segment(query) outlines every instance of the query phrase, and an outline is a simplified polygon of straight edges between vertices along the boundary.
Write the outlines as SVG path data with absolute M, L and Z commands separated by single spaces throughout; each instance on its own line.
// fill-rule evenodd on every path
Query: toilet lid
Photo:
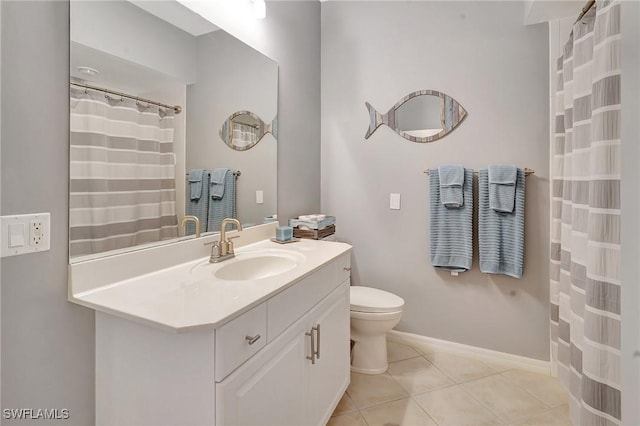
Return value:
M 350 306 L 351 311 L 375 313 L 390 312 L 400 311 L 404 305 L 404 300 L 400 297 L 394 294 L 378 289 L 362 286 L 350 286 Z

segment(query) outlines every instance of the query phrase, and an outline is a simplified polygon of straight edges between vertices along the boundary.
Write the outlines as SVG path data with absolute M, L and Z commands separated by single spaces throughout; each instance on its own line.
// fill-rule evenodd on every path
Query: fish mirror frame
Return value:
M 365 104 L 368 108 L 370 119 L 369 127 L 364 139 L 367 139 L 383 124 L 387 125 L 399 135 L 404 138 L 410 141 L 420 143 L 426 143 L 435 141 L 442 138 L 450 133 L 460 125 L 468 115 L 467 111 L 453 98 L 441 92 L 433 90 L 419 90 L 411 93 L 404 97 L 398 102 L 385 114 L 381 114 L 377 111 L 367 102 Z M 441 112 L 440 111 L 441 130 L 439 133 L 429 136 L 422 137 L 413 135 L 405 131 L 398 128 L 397 112 L 400 107 L 411 99 L 424 95 L 435 96 L 442 99 Z
M 278 134 L 277 115 L 272 122 L 267 124 L 257 115 L 250 111 L 236 111 L 224 122 L 219 132 L 219 135 L 225 144 L 232 149 L 239 151 L 244 151 L 252 148 L 268 133 L 272 134 L 277 141 Z M 252 127 L 254 129 L 255 139 L 246 144 L 238 144 L 234 142 L 234 135 L 233 124 L 238 124 Z M 239 118 L 250 118 L 253 123 L 240 122 Z

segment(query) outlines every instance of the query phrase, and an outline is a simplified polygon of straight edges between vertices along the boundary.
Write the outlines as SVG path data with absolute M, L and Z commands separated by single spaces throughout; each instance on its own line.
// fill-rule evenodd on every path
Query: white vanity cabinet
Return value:
M 96 424 L 101 425 L 275 425 L 325 425 L 348 385 L 350 374 L 349 325 L 349 296 L 350 254 L 348 250 L 242 314 L 215 328 L 174 333 L 98 312 L 96 316 Z
M 273 426 L 294 425 L 320 425 L 326 423 L 349 382 L 349 282 L 345 281 L 314 308 L 278 337 L 264 350 L 216 386 L 217 425 L 269 425 Z

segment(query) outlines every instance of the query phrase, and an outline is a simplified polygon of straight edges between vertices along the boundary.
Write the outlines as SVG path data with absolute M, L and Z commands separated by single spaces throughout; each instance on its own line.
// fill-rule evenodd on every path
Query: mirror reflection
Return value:
M 276 140 L 277 138 L 277 117 L 271 123 L 267 124 L 260 119 L 257 115 L 249 111 L 238 111 L 233 114 L 224 123 L 220 131 L 220 136 L 225 143 L 232 149 L 241 151 L 249 149 L 256 145 L 267 133 L 271 133 Z
M 418 96 L 410 99 L 399 107 L 396 111 L 397 123 L 397 127 L 404 132 L 417 137 L 425 137 L 437 134 L 442 130 L 441 119 L 441 112 L 443 104 L 443 100 L 439 97 L 431 96 Z
M 265 218 L 276 213 L 277 150 L 275 124 L 262 122 L 260 117 L 277 122 L 277 64 L 273 61 L 174 1 L 117 1 L 71 2 L 70 173 L 70 255 L 73 262 L 87 256 L 111 255 L 149 244 L 166 243 L 196 232 L 192 220 L 183 228 L 179 226 L 185 215 L 194 215 L 200 218 L 202 232 L 216 232 L 222 217 L 237 217 L 245 227 L 262 223 Z M 253 149 L 232 150 L 219 135 L 220 128 L 237 111 L 249 111 L 258 118 L 240 116 L 237 122 L 242 131 L 237 144 Z

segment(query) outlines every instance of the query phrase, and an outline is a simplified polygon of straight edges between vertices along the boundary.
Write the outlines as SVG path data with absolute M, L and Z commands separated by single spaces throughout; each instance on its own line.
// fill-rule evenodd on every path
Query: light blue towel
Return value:
M 462 189 L 464 181 L 464 169 L 462 165 L 444 165 L 438 167 L 438 172 L 440 184 L 440 200 L 446 207 L 453 208 L 460 208 L 464 203 L 463 191 Z
M 201 184 L 202 184 L 201 197 L 195 200 L 188 200 L 186 206 L 186 211 L 188 215 L 193 215 L 199 218 L 201 231 L 206 233 L 207 229 L 208 213 L 210 201 L 209 194 L 209 183 L 210 175 L 208 171 L 203 170 Z M 195 225 L 192 221 L 186 224 L 185 235 L 191 235 L 195 234 Z M 192 185 L 190 181 L 188 185 Z
M 210 194 L 213 199 L 222 199 L 224 195 L 225 187 L 225 180 L 227 176 L 228 168 L 217 168 L 212 171 L 211 176 L 211 185 Z
M 523 169 L 517 169 L 517 178 L 515 188 L 515 204 L 514 211 L 510 213 L 495 211 L 490 206 L 488 169 L 481 169 L 478 176 L 479 194 L 479 242 L 480 268 L 483 273 L 502 274 L 520 279 L 523 273 L 524 251 L 525 187 L 525 174 Z
M 430 174 L 430 192 L 429 197 L 430 209 L 430 252 L 431 262 L 434 267 L 438 267 L 453 271 L 463 272 L 470 269 L 472 265 L 473 253 L 473 170 L 464 168 L 464 181 L 462 190 L 465 201 L 460 208 L 451 209 L 446 207 L 440 202 L 441 196 L 439 174 L 435 173 Z
M 209 206 L 207 231 L 212 232 L 219 232 L 221 223 L 224 218 L 237 218 L 236 203 L 236 180 L 232 170 L 227 169 L 226 175 L 224 179 L 224 196 L 220 199 L 211 199 Z M 228 225 L 228 230 L 232 229 L 231 225 Z
M 200 199 L 202 195 L 203 189 L 202 180 L 205 170 L 201 169 L 195 169 L 190 172 L 188 177 L 190 193 L 190 200 L 195 201 Z
M 516 182 L 517 174 L 517 167 L 512 165 L 491 165 L 488 170 L 489 188 L 489 201 L 490 207 L 494 210 L 504 212 L 513 212 L 515 201 Z

